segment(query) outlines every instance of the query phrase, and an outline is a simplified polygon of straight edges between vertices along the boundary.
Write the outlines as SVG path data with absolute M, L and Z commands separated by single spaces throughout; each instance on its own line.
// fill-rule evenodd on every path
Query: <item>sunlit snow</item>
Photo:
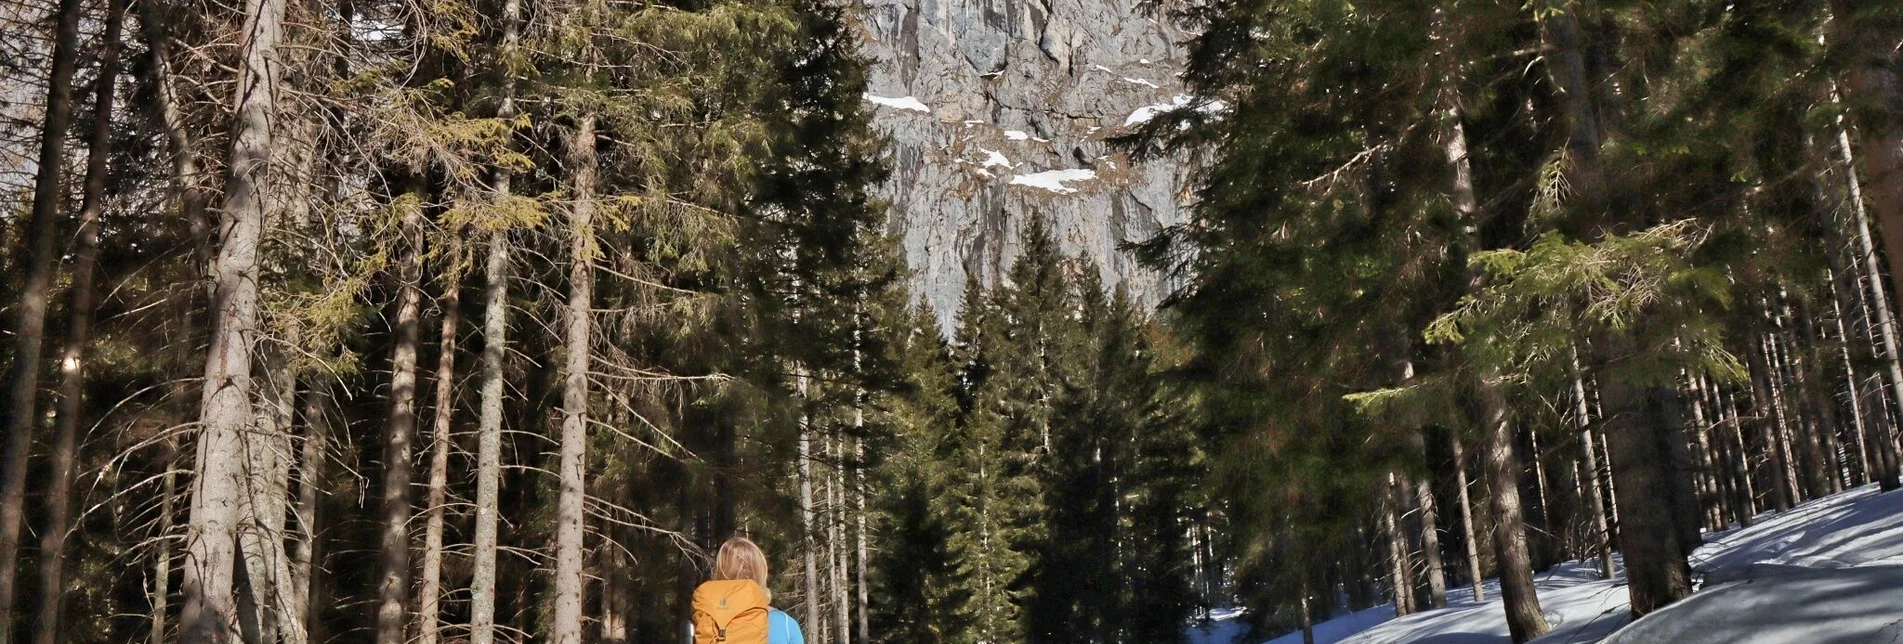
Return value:
M 1553 630 L 1531 644 L 1634 644 L 1656 642 L 1750 642 L 1768 644 L 1889 641 L 1903 632 L 1895 607 L 1903 604 L 1903 493 L 1881 493 L 1872 485 L 1806 503 L 1786 512 L 1762 514 L 1752 527 L 1705 535 L 1707 543 L 1688 558 L 1701 587 L 1689 597 L 1628 625 L 1628 593 L 1622 574 L 1614 580 L 1599 580 L 1592 562 L 1574 562 L 1535 574 L 1538 596 Z M 1400 644 L 1408 642 L 1489 643 L 1509 641 L 1497 580 L 1485 583 L 1485 601 L 1476 603 L 1467 588 L 1449 589 L 1449 607 L 1394 619 L 1392 605 L 1382 605 L 1319 622 L 1314 627 L 1317 644 Z M 1240 614 L 1222 611 L 1206 626 L 1189 629 L 1191 644 L 1295 644 L 1303 641 L 1299 631 L 1264 641 L 1235 639 L 1244 632 Z
M 1175 95 L 1169 103 L 1161 103 L 1141 107 L 1131 113 L 1122 125 L 1129 127 L 1147 122 L 1163 112 L 1184 107 L 1190 104 L 1195 99 L 1187 95 Z M 1218 114 L 1227 107 L 1222 101 L 1211 100 L 1197 109 L 1206 114 Z
M 1154 83 L 1145 79 L 1129 77 L 1124 77 L 1122 80 L 1129 83 L 1141 85 L 1149 87 L 1153 89 L 1160 89 L 1160 87 Z
M 1007 139 L 1015 141 L 1023 141 L 1030 138 L 1028 134 L 1024 132 L 1015 130 L 1005 130 L 1003 133 Z
M 986 168 L 1000 166 L 1008 169 L 1014 167 L 1009 160 L 998 151 L 991 150 L 980 147 L 979 150 L 987 155 L 985 160 L 982 162 L 982 166 Z
M 878 96 L 867 93 L 865 98 L 875 104 L 896 109 L 911 110 L 929 114 L 931 109 L 915 97 L 909 96 L 895 98 Z
M 1015 185 L 1022 185 L 1041 189 L 1060 194 L 1070 194 L 1078 190 L 1065 184 L 1069 182 L 1091 180 L 1097 178 L 1096 171 L 1085 169 L 1063 169 L 1013 176 L 1009 183 Z

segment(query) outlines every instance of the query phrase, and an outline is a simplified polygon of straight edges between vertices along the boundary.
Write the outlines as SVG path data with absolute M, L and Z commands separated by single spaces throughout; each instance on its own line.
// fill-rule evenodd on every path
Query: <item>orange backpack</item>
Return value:
M 695 590 L 692 603 L 693 612 L 694 644 L 767 644 L 769 633 L 769 605 L 766 592 L 753 580 L 706 581 Z

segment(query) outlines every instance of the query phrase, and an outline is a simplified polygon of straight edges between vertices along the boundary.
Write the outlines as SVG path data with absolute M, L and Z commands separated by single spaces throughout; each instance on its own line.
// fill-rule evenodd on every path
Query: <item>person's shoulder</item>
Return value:
M 787 642 L 798 644 L 803 644 L 804 640 L 803 632 L 797 620 L 787 613 L 778 609 L 769 609 L 769 619 L 770 631 L 773 635 L 772 642 L 776 644 Z

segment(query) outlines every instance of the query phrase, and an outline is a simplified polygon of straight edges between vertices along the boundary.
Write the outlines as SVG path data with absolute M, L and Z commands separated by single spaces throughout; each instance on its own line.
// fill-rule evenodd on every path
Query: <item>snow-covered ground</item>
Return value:
M 1903 642 L 1903 492 L 1879 495 L 1874 486 L 1868 486 L 1810 502 L 1784 513 L 1761 515 L 1751 528 L 1707 535 L 1707 542 L 1690 560 L 1701 587 L 1697 593 L 1626 628 L 1628 604 L 1623 578 L 1598 580 L 1592 563 L 1570 563 L 1537 575 L 1539 597 L 1553 631 L 1533 641 L 1539 644 L 1753 642 L 1769 644 L 1818 644 L 1834 642 Z M 1386 605 L 1332 618 L 1315 626 L 1316 643 L 1389 644 L 1428 642 L 1439 644 L 1510 642 L 1495 580 L 1489 579 L 1483 590 L 1488 601 L 1474 603 L 1469 589 L 1449 590 L 1449 607 L 1394 619 L 1392 606 Z M 1192 644 L 1245 644 L 1235 639 L 1243 629 L 1234 613 L 1218 613 L 1209 628 L 1190 631 Z M 1300 644 L 1300 632 L 1266 641 L 1262 644 Z

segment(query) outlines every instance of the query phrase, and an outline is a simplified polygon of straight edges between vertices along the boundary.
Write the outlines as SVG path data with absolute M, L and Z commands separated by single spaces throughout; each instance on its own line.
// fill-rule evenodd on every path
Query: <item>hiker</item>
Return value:
M 771 593 L 766 587 L 768 576 L 768 563 L 763 551 L 752 541 L 743 537 L 732 537 L 722 544 L 715 558 L 713 576 L 696 589 L 692 600 L 693 617 L 690 629 L 693 644 L 804 644 L 804 636 L 799 624 L 789 614 L 770 607 Z

